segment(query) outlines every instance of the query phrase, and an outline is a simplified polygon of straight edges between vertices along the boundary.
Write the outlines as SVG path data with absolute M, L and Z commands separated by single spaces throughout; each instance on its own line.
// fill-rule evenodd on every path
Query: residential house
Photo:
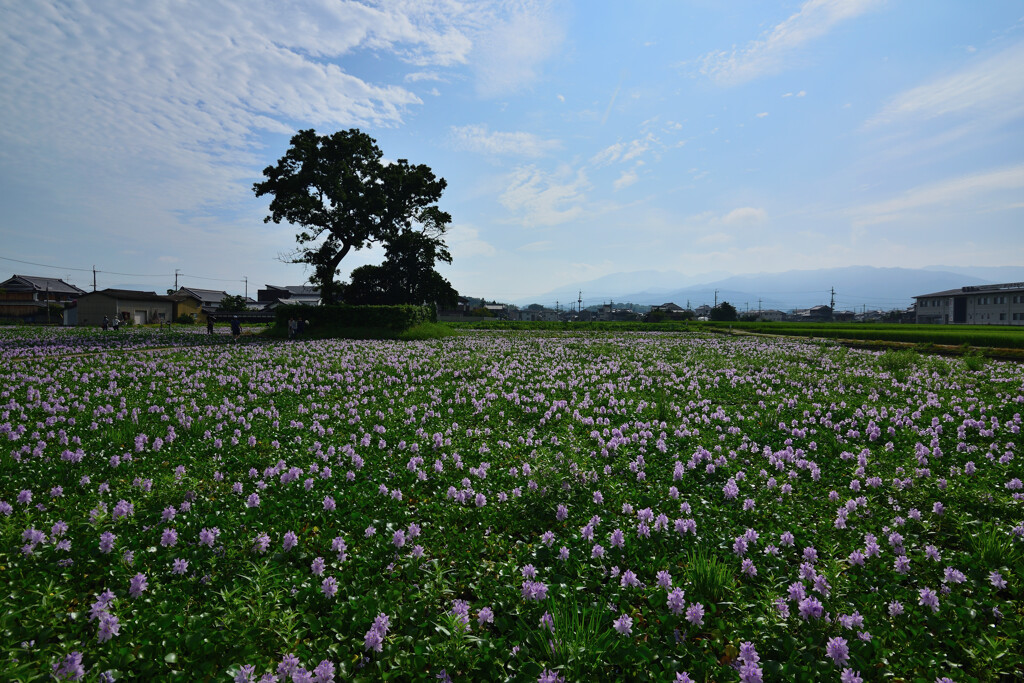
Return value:
M 0 284 L 0 319 L 16 319 L 30 323 L 57 323 L 61 322 L 62 310 L 67 304 L 86 292 L 85 291 L 58 278 L 15 275 Z
M 78 297 L 74 315 L 76 324 L 80 326 L 100 326 L 104 317 L 111 321 L 116 317 L 124 324 L 150 324 L 172 322 L 175 311 L 175 301 L 173 297 L 150 292 L 110 288 L 85 294 Z
M 916 322 L 920 324 L 985 324 L 1019 326 L 1024 325 L 1024 283 L 1006 283 L 1002 284 L 970 286 L 915 296 L 916 304 Z
M 273 309 L 280 305 L 291 305 L 295 304 L 306 305 L 318 305 L 320 301 L 320 288 L 305 285 L 285 286 L 278 286 L 266 284 L 265 288 L 257 291 L 257 300 L 265 309 Z
M 757 316 L 757 321 L 770 322 L 783 322 L 786 318 L 786 313 L 780 310 L 772 309 L 759 310 Z
M 187 287 L 182 287 L 170 294 L 177 305 L 175 316 L 189 315 L 198 323 L 205 324 L 209 313 L 215 314 L 219 307 L 220 303 L 229 294 L 224 291 L 202 289 Z

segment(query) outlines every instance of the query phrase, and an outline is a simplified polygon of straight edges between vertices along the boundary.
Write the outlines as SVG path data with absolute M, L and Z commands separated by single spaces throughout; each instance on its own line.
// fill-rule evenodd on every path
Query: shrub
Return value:
M 187 314 L 180 314 L 174 321 L 179 324 L 184 324 L 188 325 L 195 324 L 195 319 L 191 315 Z
M 286 327 L 289 319 L 294 317 L 306 320 L 311 328 L 359 328 L 398 331 L 406 330 L 421 323 L 436 322 L 436 310 L 431 306 L 411 306 L 407 305 L 391 306 L 356 306 L 343 305 L 310 306 L 296 305 L 279 307 L 276 311 L 276 322 L 279 327 Z

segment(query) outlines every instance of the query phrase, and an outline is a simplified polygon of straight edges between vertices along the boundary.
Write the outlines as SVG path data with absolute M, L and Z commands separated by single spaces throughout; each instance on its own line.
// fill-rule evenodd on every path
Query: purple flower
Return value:
M 678 615 L 682 613 L 685 607 L 684 592 L 678 588 L 674 588 L 667 596 L 667 606 L 674 615 Z
M 405 534 L 404 530 L 400 529 L 393 533 L 392 543 L 396 548 L 400 548 L 404 546 L 406 541 Z
M 893 617 L 901 615 L 904 613 L 904 608 L 902 604 L 898 601 L 893 601 L 888 604 L 888 609 L 889 615 Z
M 53 677 L 60 681 L 80 681 L 85 675 L 85 670 L 82 664 L 82 652 L 74 651 L 67 655 L 61 663 L 53 665 Z
M 148 587 L 147 577 L 141 573 L 137 573 L 131 580 L 129 591 L 130 597 L 135 598 L 141 595 Z
M 836 666 L 844 666 L 849 659 L 849 650 L 847 641 L 843 638 L 838 636 L 830 639 L 826 646 L 826 655 L 831 658 Z
M 264 533 L 259 533 L 255 539 L 253 549 L 254 552 L 265 553 L 269 548 L 271 540 L 268 534 Z
M 116 536 L 111 532 L 105 532 L 101 535 L 99 548 L 100 552 L 105 554 L 111 552 L 115 544 Z
M 568 515 L 568 511 L 567 507 L 563 504 L 558 504 L 556 511 L 556 519 L 559 521 L 564 521 Z
M 556 671 L 552 670 L 543 669 L 536 683 L 565 683 L 565 678 Z M 519 649 L 517 645 L 515 649 Z
M 311 571 L 314 575 L 319 576 L 323 574 L 325 567 L 325 561 L 323 557 L 318 557 L 314 559 L 311 565 Z
M 701 603 L 692 603 L 686 612 L 686 620 L 691 624 L 695 626 L 699 626 L 703 625 L 703 619 L 705 611 Z
M 536 570 L 532 564 L 527 564 L 521 568 L 521 574 L 524 578 L 528 579 L 532 579 L 536 578 Z
M 815 597 L 806 597 L 799 601 L 798 607 L 801 617 L 806 620 L 810 618 L 821 618 L 823 611 L 823 606 Z
M 333 683 L 335 675 L 335 668 L 333 663 L 328 660 L 322 660 L 314 670 L 312 679 L 313 683 Z
M 259 506 L 261 501 L 260 496 L 255 492 L 254 492 L 248 496 L 245 504 L 247 508 L 254 508 Z
M 672 584 L 672 578 L 669 572 L 662 570 L 657 573 L 656 577 L 658 586 L 667 590 L 671 588 Z
M 919 605 L 929 607 L 930 607 L 934 613 L 939 611 L 939 603 L 938 598 L 935 592 L 928 588 L 923 588 L 919 590 Z
M 181 559 L 175 559 L 173 562 L 172 573 L 179 575 L 184 574 L 187 570 L 189 564 L 187 560 Z
M 119 634 L 119 622 L 117 617 L 112 615 L 105 611 L 99 618 L 98 641 L 101 643 L 109 641 L 115 636 Z
M 333 576 L 329 576 L 323 580 L 321 587 L 321 591 L 326 598 L 333 598 L 337 592 L 338 588 L 337 580 Z
M 689 676 L 688 672 L 677 672 L 676 677 L 674 683 L 695 683 L 691 677 Z
M 842 671 L 840 679 L 841 683 L 863 683 L 863 680 L 858 672 L 853 671 L 851 668 L 846 668 Z
M 172 547 L 176 545 L 178 538 L 178 534 L 174 528 L 167 528 L 163 530 L 161 538 L 161 546 L 166 547 Z
M 544 583 L 531 581 L 527 580 L 522 582 L 521 592 L 524 599 L 537 601 L 544 600 L 547 596 L 548 587 Z
M 205 545 L 208 547 L 212 548 L 220 532 L 218 528 L 209 529 L 204 527 L 200 532 L 199 537 L 199 541 L 200 545 Z
M 1007 582 L 1003 578 L 999 572 L 992 571 L 989 575 L 989 580 L 992 586 L 997 589 L 1001 589 L 1006 588 Z
M 492 608 L 488 606 L 481 609 L 478 613 L 478 623 L 481 627 L 486 623 L 493 623 L 494 619 L 494 614 Z
M 632 618 L 624 613 L 622 613 L 619 618 L 614 621 L 613 625 L 616 631 L 622 635 L 631 635 L 633 622 Z
M 323 509 L 326 511 L 334 511 L 336 508 L 336 504 L 334 498 L 330 496 L 325 496 L 323 500 Z
M 297 545 L 298 541 L 297 535 L 293 531 L 289 531 L 284 534 L 282 546 L 284 551 L 287 552 L 289 551 Z

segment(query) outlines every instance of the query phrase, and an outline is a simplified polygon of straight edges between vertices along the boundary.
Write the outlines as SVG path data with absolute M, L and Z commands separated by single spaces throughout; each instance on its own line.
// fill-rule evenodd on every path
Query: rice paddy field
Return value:
M 142 330 L 110 332 L 0 328 L 0 677 L 6 680 L 441 681 L 999 681 L 1024 679 L 1024 470 L 1020 456 L 1024 366 L 1006 362 L 853 350 L 826 343 L 680 332 L 463 331 L 450 338 L 422 341 L 270 341 Z

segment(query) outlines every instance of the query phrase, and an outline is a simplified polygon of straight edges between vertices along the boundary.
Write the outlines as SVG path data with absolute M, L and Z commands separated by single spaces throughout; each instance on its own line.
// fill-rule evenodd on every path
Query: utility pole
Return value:
M 96 290 L 96 273 L 95 264 L 92 269 L 93 277 L 93 282 L 92 284 L 94 293 Z
M 178 278 L 180 270 L 176 268 L 175 271 L 175 285 L 174 287 L 176 292 L 178 289 Z
M 760 297 L 758 300 L 758 311 L 759 315 L 760 315 L 762 307 L 762 300 Z
M 717 308 L 717 298 L 719 290 L 715 288 L 714 293 L 714 302 L 715 300 L 714 308 Z
M 243 276 L 243 277 L 245 284 L 245 298 L 248 299 L 247 292 L 247 276 Z
M 745 302 L 746 313 L 747 311 L 749 314 L 749 302 Z
M 581 313 L 582 309 L 582 293 L 580 289 L 578 297 L 578 314 Z
M 835 304 L 835 294 L 834 287 L 831 287 L 831 292 L 830 309 L 834 310 Z

